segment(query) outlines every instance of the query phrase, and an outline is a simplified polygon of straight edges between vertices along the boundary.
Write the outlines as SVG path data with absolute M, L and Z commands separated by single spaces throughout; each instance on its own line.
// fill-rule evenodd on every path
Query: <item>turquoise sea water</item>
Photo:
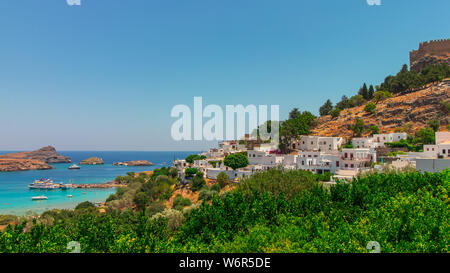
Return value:
M 30 212 L 35 213 L 42 213 L 43 211 L 55 208 L 73 208 L 79 203 L 84 201 L 101 202 L 105 200 L 110 194 L 115 193 L 115 189 L 79 189 L 63 190 L 59 189 L 53 190 L 29 190 L 28 185 L 37 179 L 44 178 L 48 178 L 58 182 L 78 184 L 83 183 L 105 183 L 112 180 L 119 175 L 124 175 L 128 172 L 138 172 L 151 170 L 171 165 L 173 159 L 179 159 L 196 152 L 114 152 L 110 151 L 106 152 L 86 151 L 59 151 L 60 154 L 71 157 L 73 162 L 77 163 L 84 159 L 95 156 L 100 157 L 104 160 L 105 164 L 93 166 L 83 165 L 80 170 L 68 170 L 68 167 L 74 163 L 51 164 L 55 168 L 51 170 L 39 170 L 16 172 L 0 172 L 0 214 L 8 214 L 23 215 Z M 131 160 L 147 160 L 154 163 L 156 166 L 146 167 L 113 166 L 111 163 L 121 161 L 129 161 Z M 30 197 L 44 195 L 48 197 L 48 200 L 36 201 L 32 201 Z M 68 198 L 67 195 L 72 195 L 72 198 Z M 10 152 L 0 152 L 0 154 L 8 153 Z

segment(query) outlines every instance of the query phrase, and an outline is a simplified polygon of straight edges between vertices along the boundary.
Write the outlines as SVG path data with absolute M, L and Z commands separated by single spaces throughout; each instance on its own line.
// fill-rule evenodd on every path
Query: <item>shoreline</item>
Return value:
M 56 200 L 50 200 L 30 201 L 29 205 L 21 207 L 8 208 L 1 204 L 0 205 L 0 216 L 3 215 L 25 216 L 29 214 L 35 214 L 39 215 L 47 211 L 55 209 L 61 210 L 68 209 L 72 210 L 80 203 L 87 201 L 94 203 L 104 203 L 109 196 L 109 195 L 115 193 L 109 191 L 115 188 L 100 189 L 96 189 L 100 191 L 94 191 L 94 189 L 86 189 L 86 195 L 79 191 L 79 190 L 84 188 L 79 189 L 75 189 L 77 197 L 68 199 Z

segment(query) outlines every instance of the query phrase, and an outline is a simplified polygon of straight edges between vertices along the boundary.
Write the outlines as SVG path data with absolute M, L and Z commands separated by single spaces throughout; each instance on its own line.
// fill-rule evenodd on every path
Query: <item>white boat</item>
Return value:
M 57 189 L 61 186 L 60 185 L 53 182 L 53 180 L 47 179 L 42 179 L 38 180 L 35 180 L 33 183 L 29 184 L 29 188 L 32 189 Z
M 74 196 L 70 195 L 67 195 L 68 198 L 72 198 Z
M 67 169 L 71 169 L 70 170 L 80 169 L 81 167 L 76 164 L 74 164 Z
M 33 201 L 42 200 L 46 200 L 49 198 L 43 195 L 40 196 L 36 196 L 31 198 Z

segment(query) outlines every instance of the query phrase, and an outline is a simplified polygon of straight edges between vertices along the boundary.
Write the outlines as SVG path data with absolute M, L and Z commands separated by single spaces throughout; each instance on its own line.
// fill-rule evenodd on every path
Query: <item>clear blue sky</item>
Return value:
M 204 104 L 245 104 L 279 104 L 283 119 L 294 106 L 318 114 L 318 109 L 328 97 L 335 103 L 344 94 L 352 96 L 364 82 L 378 84 L 389 74 L 396 73 L 404 63 L 409 63 L 409 51 L 418 47 L 419 42 L 434 39 L 449 38 L 450 22 L 450 0 L 382 0 L 382 6 L 370 6 L 362 0 L 82 0 L 82 6 L 68 6 L 65 0 L 3 0 L 0 9 L 0 150 L 29 150 L 52 144 L 59 150 L 192 150 L 203 149 L 212 143 L 175 143 L 170 136 L 170 128 L 175 119 L 170 117 L 171 108 L 177 104 L 193 105 L 193 96 L 203 96 Z

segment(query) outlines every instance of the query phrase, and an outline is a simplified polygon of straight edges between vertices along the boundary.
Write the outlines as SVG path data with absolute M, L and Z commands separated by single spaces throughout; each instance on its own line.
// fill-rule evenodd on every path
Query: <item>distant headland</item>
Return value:
M 55 148 L 51 146 L 47 146 L 37 150 L 29 152 L 10 153 L 2 155 L 0 155 L 0 172 L 20 171 L 31 170 L 42 170 L 53 169 L 49 164 L 54 163 L 68 163 L 72 162 L 70 158 L 57 153 Z

